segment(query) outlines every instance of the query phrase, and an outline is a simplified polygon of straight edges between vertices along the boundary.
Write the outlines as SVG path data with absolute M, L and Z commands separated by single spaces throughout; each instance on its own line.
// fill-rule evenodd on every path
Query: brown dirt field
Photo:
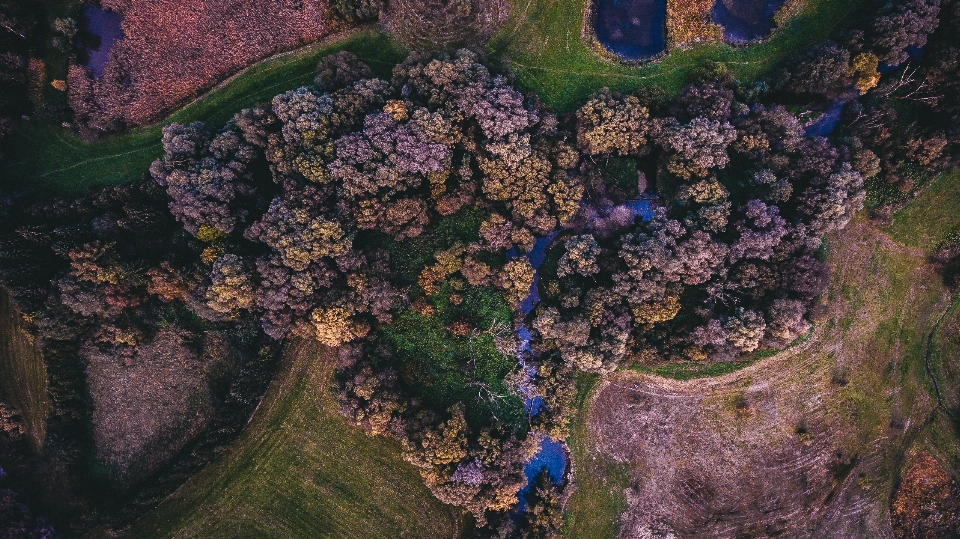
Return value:
M 103 7 L 121 13 L 125 37 L 114 46 L 104 70 L 104 77 L 95 82 L 94 99 L 105 114 L 121 119 L 129 125 L 141 125 L 154 120 L 235 72 L 269 55 L 315 41 L 328 32 L 324 16 L 326 3 L 322 0 L 102 0 Z
M 893 537 L 887 508 L 904 449 L 936 405 L 928 390 L 922 365 L 927 333 L 949 304 L 949 297 L 919 251 L 903 248 L 863 221 L 856 221 L 838 238 L 831 238 L 829 260 L 834 280 L 828 295 L 828 310 L 807 342 L 731 375 L 683 382 L 630 372 L 616 373 L 602 382 L 590 407 L 588 453 L 630 466 L 632 477 L 626 495 L 628 509 L 621 519 L 620 537 L 642 537 L 658 530 L 684 539 L 726 537 Z

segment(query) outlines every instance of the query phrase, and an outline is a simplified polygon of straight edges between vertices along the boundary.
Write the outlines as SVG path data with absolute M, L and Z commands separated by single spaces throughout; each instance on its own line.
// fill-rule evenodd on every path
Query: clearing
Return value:
M 429 493 L 415 469 L 401 460 L 399 444 L 383 438 L 372 438 L 343 421 L 328 390 L 336 363 L 336 351 L 312 342 L 301 341 L 289 344 L 282 367 L 244 433 L 223 456 L 197 474 L 157 508 L 134 525 L 128 536 L 140 538 L 321 538 L 416 537 L 451 538 L 459 535 L 462 524 L 457 511 L 440 503 Z
M 901 245 L 860 217 L 839 235 L 830 238 L 828 259 L 834 280 L 825 298 L 827 309 L 809 340 L 740 371 L 715 378 L 681 381 L 635 372 L 617 372 L 595 386 L 576 425 L 573 443 L 576 481 L 586 489 L 573 495 L 568 515 L 567 537 L 597 537 L 596 528 L 620 529 L 620 537 L 634 537 L 654 531 L 672 531 L 685 538 L 728 536 L 738 533 L 800 537 L 893 537 L 886 513 L 904 452 L 927 427 L 937 402 L 924 366 L 929 334 L 953 302 L 921 250 Z M 902 227 L 917 227 L 920 215 L 932 216 L 910 206 L 899 217 Z M 930 211 L 934 198 L 920 198 L 914 204 Z

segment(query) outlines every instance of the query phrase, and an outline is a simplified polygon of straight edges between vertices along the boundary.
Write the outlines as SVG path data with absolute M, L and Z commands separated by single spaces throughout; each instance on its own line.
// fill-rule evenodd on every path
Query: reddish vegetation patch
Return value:
M 960 487 L 930 454 L 924 452 L 914 462 L 900 484 L 892 504 L 891 519 L 897 538 L 930 538 L 953 537 L 960 532 Z
M 93 408 L 94 437 L 99 458 L 112 467 L 120 481 L 135 481 L 162 465 L 207 426 L 213 414 L 213 400 L 209 385 L 232 352 L 221 338 L 211 333 L 201 339 L 204 353 L 201 357 L 188 340 L 197 338 L 174 329 L 160 331 L 152 341 L 143 343 L 136 347 L 85 346 L 80 353 L 88 363 L 87 372 Z
M 85 117 L 95 128 L 106 129 L 116 128 L 118 123 L 137 125 L 149 122 L 253 62 L 276 52 L 317 40 L 327 31 L 324 19 L 325 1 L 318 0 L 102 0 L 102 7 L 122 13 L 125 37 L 113 47 L 101 80 L 91 81 L 83 68 L 76 66 L 70 72 L 72 103 L 81 120 Z

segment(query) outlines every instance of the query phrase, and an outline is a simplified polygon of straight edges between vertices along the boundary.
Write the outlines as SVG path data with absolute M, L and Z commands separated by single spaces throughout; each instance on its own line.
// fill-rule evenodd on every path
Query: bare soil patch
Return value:
M 856 222 L 831 242 L 829 262 L 835 280 L 828 295 L 829 308 L 810 341 L 736 373 L 716 378 L 681 382 L 638 373 L 621 372 L 603 381 L 589 411 L 591 454 L 629 466 L 632 477 L 626 495 L 628 508 L 621 519 L 620 537 L 640 537 L 657 531 L 686 539 L 716 537 L 894 537 L 886 509 L 903 448 L 936 405 L 924 385 L 923 360 L 927 332 L 950 302 L 920 252 L 903 248 L 864 222 Z
M 101 78 L 93 79 L 84 68 L 73 66 L 70 73 L 71 104 L 80 118 L 87 121 L 95 128 L 109 130 L 122 125 L 141 125 L 154 120 L 248 65 L 269 55 L 317 40 L 328 31 L 324 16 L 326 4 L 323 0 L 199 0 L 186 2 L 177 0 L 102 0 L 103 7 L 121 14 L 124 37 L 111 50 Z

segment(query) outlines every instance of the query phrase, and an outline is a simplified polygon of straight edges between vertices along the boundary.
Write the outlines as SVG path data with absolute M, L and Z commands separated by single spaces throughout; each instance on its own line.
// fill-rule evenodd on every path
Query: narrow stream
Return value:
M 528 485 L 521 490 L 518 511 L 524 511 L 523 494 L 530 488 L 529 484 L 545 467 L 556 485 L 562 482 L 566 474 L 569 459 L 567 445 L 561 440 L 554 440 L 548 437 L 541 441 L 538 451 L 525 467 L 525 475 L 528 481 Z M 559 230 L 545 236 L 536 239 L 533 249 L 525 255 L 535 270 L 534 278 L 529 294 L 521 304 L 520 312 L 527 317 L 539 301 L 539 269 L 545 261 L 547 250 L 559 234 Z M 517 355 L 518 361 L 531 381 L 536 375 L 536 369 L 525 362 L 531 353 L 532 334 L 527 326 L 523 324 L 515 331 L 519 341 Z M 625 209 L 635 218 L 639 217 L 644 221 L 652 218 L 654 197 L 644 196 L 638 199 L 626 201 L 622 205 L 608 209 L 605 213 L 611 213 Z M 534 395 L 532 388 L 526 388 L 521 384 L 520 393 L 524 399 L 527 412 L 532 417 L 541 411 L 544 405 L 541 398 Z M 521 255 L 515 247 L 506 252 L 508 261 Z

